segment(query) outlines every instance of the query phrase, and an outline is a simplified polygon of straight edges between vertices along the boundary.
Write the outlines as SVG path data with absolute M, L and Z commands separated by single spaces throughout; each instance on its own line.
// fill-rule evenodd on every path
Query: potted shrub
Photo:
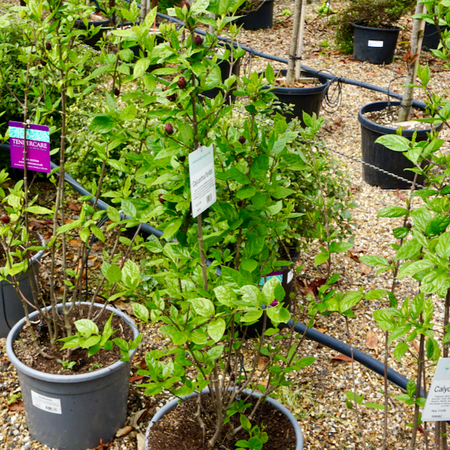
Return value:
M 39 441 L 51 447 L 72 449 L 89 448 L 110 440 L 126 419 L 130 358 L 136 350 L 141 338 L 133 321 L 120 312 L 104 303 L 95 303 L 106 279 L 112 287 L 123 276 L 131 292 L 140 282 L 133 276 L 134 264 L 126 257 L 117 263 L 119 256 L 112 252 L 103 267 L 104 279 L 99 282 L 94 293 L 83 293 L 82 282 L 86 269 L 83 264 L 79 269 L 68 267 L 67 233 L 76 229 L 82 243 L 79 256 L 82 261 L 87 257 L 91 234 L 104 241 L 104 234 L 97 224 L 106 212 L 96 212 L 90 204 L 85 203 L 77 220 L 65 223 L 64 204 L 64 179 L 68 98 L 80 97 L 85 89 L 90 92 L 95 75 L 85 76 L 83 62 L 87 59 L 76 50 L 75 42 L 80 33 L 74 26 L 75 19 L 86 9 L 75 1 L 63 3 L 39 3 L 26 6 L 18 10 L 27 34 L 34 37 L 27 51 L 30 77 L 26 80 L 25 99 L 31 89 L 39 91 L 46 107 L 43 112 L 25 100 L 23 123 L 23 144 L 24 178 L 8 193 L 2 190 L 2 200 L 12 207 L 6 219 L 2 223 L 0 241 L 6 253 L 7 263 L 0 274 L 2 279 L 9 278 L 23 304 L 26 316 L 14 326 L 7 338 L 7 355 L 18 370 L 30 434 Z M 27 175 L 30 121 L 37 120 L 55 109 L 61 112 L 61 140 L 54 145 L 59 147 L 59 165 L 55 204 L 51 210 L 41 207 L 30 196 L 30 187 Z M 28 268 L 29 251 L 37 250 L 28 236 L 29 214 L 43 215 L 53 221 L 52 236 L 44 247 L 48 253 L 48 290 L 39 292 L 32 305 L 23 291 L 18 274 Z M 46 79 L 59 93 L 58 102 L 54 104 L 46 99 L 41 79 Z M 114 207 L 107 212 L 111 216 L 111 229 L 121 230 L 123 224 L 121 216 Z M 24 219 L 21 235 L 10 241 L 11 229 Z M 57 262 L 62 263 L 62 271 L 57 266 Z M 114 299 L 111 291 L 107 299 Z
M 272 91 L 280 102 L 283 115 L 289 120 L 296 117 L 305 125 L 303 121 L 303 111 L 310 115 L 315 114 L 318 116 L 320 111 L 322 100 L 330 85 L 330 81 L 324 77 L 318 75 L 314 75 L 301 71 L 301 66 L 300 62 L 303 45 L 303 31 L 306 1 L 302 0 L 296 0 L 294 8 L 294 20 L 292 36 L 289 51 L 289 60 L 287 70 L 280 70 L 277 79 L 276 85 L 269 83 L 274 88 Z M 290 109 L 289 105 L 293 105 L 293 109 Z
M 350 0 L 349 5 L 341 11 L 338 17 L 338 27 L 336 33 L 336 42 L 343 53 L 353 53 L 354 58 L 361 61 L 368 61 L 373 64 L 388 64 L 392 62 L 400 29 L 397 22 L 404 14 L 411 11 L 416 2 L 412 0 L 384 0 L 375 2 L 368 0 Z
M 312 173 L 310 163 L 298 146 L 299 129 L 280 115 L 269 118 L 262 113 L 273 113 L 268 106 L 274 97 L 264 86 L 263 76 L 253 73 L 239 81 L 233 76 L 223 83 L 214 53 L 218 34 L 229 21 L 226 17 L 230 5 L 221 4 L 212 9 L 200 1 L 190 5 L 186 2 L 168 12 L 186 23 L 185 31 L 159 26 L 164 39 L 173 45 L 158 44 L 134 65 L 133 80 L 141 88 L 128 94 L 126 77 L 121 81 L 120 102 L 134 102 L 136 109 L 142 108 L 146 122 L 139 135 L 151 152 L 142 151 L 123 159 L 125 173 L 133 173 L 126 166 L 136 167 L 136 182 L 146 194 L 134 205 L 153 218 L 155 226 L 163 232 L 161 240 L 154 237 L 138 245 L 152 254 L 142 272 L 156 287 L 149 292 L 135 294 L 140 301 L 133 306 L 141 321 L 161 322 L 160 331 L 172 342 L 164 350 L 147 352 L 146 366 L 138 373 L 146 377 L 142 386 L 149 396 L 167 389 L 180 398 L 209 389 L 209 399 L 198 394 L 189 409 L 193 427 L 203 427 L 208 447 L 237 438 L 240 446 L 261 444 L 267 440 L 261 425 L 255 427 L 258 408 L 279 386 L 287 384 L 286 374 L 312 363 L 314 358 L 298 356 L 291 332 L 281 333 L 278 325 L 289 320 L 290 314 L 284 303 L 285 293 L 278 278 L 265 276 L 290 263 L 278 259 L 284 236 L 295 228 L 294 221 L 307 212 L 296 210 L 294 183 Z M 228 92 L 236 81 L 240 84 L 234 95 L 250 98 L 245 107 L 250 117 L 234 119 L 221 91 L 212 99 L 199 100 L 199 95 L 213 87 Z M 116 113 L 94 117 L 89 127 L 93 130 L 109 123 L 104 132 L 112 140 L 120 129 Z M 256 342 L 245 341 L 246 326 L 263 321 L 261 334 Z M 213 27 L 215 32 L 199 38 L 194 31 L 199 22 Z M 172 449 L 187 438 L 178 436 L 160 439 Z M 244 389 L 259 390 L 263 395 L 253 400 Z M 264 75 L 272 84 L 276 77 L 270 65 Z M 212 404 L 213 418 L 203 417 L 203 409 Z M 147 73 L 146 69 L 155 59 L 162 67 Z M 308 119 L 311 130 L 317 130 L 319 121 L 313 117 Z M 200 445 L 189 440 L 194 431 L 188 426 L 189 446 L 196 449 Z M 258 358 L 266 356 L 267 367 L 258 369 Z M 159 426 L 154 425 L 148 433 L 150 441 Z M 301 440 L 285 448 L 301 448 Z M 214 171 L 217 189 L 209 191 L 214 183 L 211 178 Z M 233 24 L 229 26 L 233 39 L 237 30 Z M 242 362 L 244 348 L 248 363 Z M 217 14 L 215 19 L 205 16 L 212 13 Z M 259 122 L 263 118 L 272 122 L 268 124 Z M 237 437 L 240 428 L 244 437 Z
M 419 67 L 419 57 L 422 43 L 424 23 L 423 17 L 424 3 L 417 2 L 416 11 L 411 40 L 411 62 L 407 61 L 408 67 L 408 73 L 402 102 L 377 102 L 368 104 L 361 108 L 358 114 L 358 119 L 361 124 L 362 138 L 362 151 L 363 161 L 398 176 L 394 177 L 364 164 L 363 171 L 363 177 L 366 182 L 386 189 L 410 187 L 413 180 L 420 184 L 424 181 L 420 169 L 417 165 L 417 158 L 405 158 L 407 147 L 401 145 L 395 148 L 383 146 L 385 135 L 399 134 L 409 139 L 413 139 L 417 142 L 426 142 L 431 132 L 442 128 L 442 122 L 437 118 L 437 127 L 431 127 L 427 124 L 411 121 L 413 97 L 413 90 L 415 86 L 417 74 L 422 83 L 426 83 L 430 76 L 429 69 Z M 426 111 L 430 118 L 438 114 L 438 106 Z M 423 120 L 424 114 L 419 111 L 420 116 L 415 117 Z M 397 177 L 403 177 L 402 181 Z

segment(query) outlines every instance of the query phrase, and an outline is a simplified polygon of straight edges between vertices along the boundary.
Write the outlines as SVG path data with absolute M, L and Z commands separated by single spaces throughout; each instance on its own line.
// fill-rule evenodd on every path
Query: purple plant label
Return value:
M 32 124 L 27 128 L 26 139 L 26 153 L 27 169 L 41 172 L 50 173 L 51 169 L 50 162 L 50 142 L 49 127 L 41 125 Z M 24 146 L 25 132 L 23 123 L 10 121 L 8 124 L 9 126 L 11 166 L 14 168 L 24 169 Z

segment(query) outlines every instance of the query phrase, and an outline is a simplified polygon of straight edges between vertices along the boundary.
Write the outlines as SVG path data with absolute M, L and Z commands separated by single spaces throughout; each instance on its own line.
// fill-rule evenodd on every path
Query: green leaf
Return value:
M 213 289 L 219 302 L 231 308 L 235 307 L 237 298 L 235 293 L 231 287 L 227 286 L 219 286 Z
M 214 316 L 215 312 L 215 309 L 213 304 L 210 299 L 204 298 L 194 298 L 196 299 L 191 299 L 187 301 L 192 305 L 192 306 L 197 314 L 198 314 L 203 317 L 209 317 Z
M 356 291 L 355 291 L 348 293 L 340 303 L 339 307 L 339 311 L 342 313 L 352 308 L 359 303 L 363 296 L 362 292 Z
M 398 251 L 395 258 L 397 261 L 400 260 L 405 260 L 412 259 L 419 255 L 422 246 L 421 246 L 420 242 L 416 239 L 412 239 L 403 243 L 403 244 Z
M 95 116 L 89 125 L 89 129 L 93 131 L 101 134 L 105 134 L 111 131 L 115 125 L 115 120 L 111 115 L 103 114 Z
M 438 243 L 435 248 L 435 250 L 438 255 L 443 258 L 449 258 L 450 256 L 450 232 L 447 231 L 440 235 L 438 239 Z
M 398 327 L 394 330 L 393 330 L 388 339 L 389 344 L 398 339 L 406 335 L 411 329 L 412 325 L 410 324 L 406 324 L 406 325 Z
M 241 267 L 245 270 L 249 272 L 252 272 L 257 268 L 258 264 L 254 259 L 243 259 L 241 263 Z
M 375 144 L 376 143 L 383 145 L 389 149 L 395 151 L 403 152 L 409 150 L 411 145 L 410 141 L 405 137 L 394 134 L 386 135 L 381 136 L 375 140 Z
M 409 348 L 409 345 L 405 342 L 400 342 L 398 343 L 397 343 L 395 348 L 394 351 L 394 356 L 397 360 L 399 363 Z
M 387 295 L 388 295 L 387 291 L 383 289 L 373 289 L 375 290 L 368 291 L 368 292 L 364 294 L 364 298 L 368 300 L 377 300 Z
M 110 265 L 107 269 L 105 275 L 108 281 L 112 283 L 118 283 L 121 281 L 122 277 L 122 272 L 120 268 L 118 266 L 114 265 Z
M 367 265 L 371 267 L 384 266 L 390 266 L 389 262 L 386 258 L 377 256 L 363 256 L 359 257 L 360 261 Z
M 347 242 L 338 242 L 332 241 L 329 247 L 329 252 L 332 253 L 342 253 L 347 251 L 351 249 L 354 245 L 354 244 Z
M 256 191 L 256 189 L 252 186 L 244 186 L 236 193 L 236 197 L 240 199 L 244 199 L 253 197 L 255 195 Z
M 316 256 L 314 260 L 315 265 L 318 266 L 328 260 L 330 256 L 329 253 L 323 252 L 322 252 L 317 255 Z
M 251 167 L 250 173 L 250 177 L 253 179 L 258 179 L 261 177 L 266 175 L 269 168 L 269 156 L 265 154 L 261 155 L 260 155 L 255 158 Z
M 149 317 L 149 312 L 147 308 L 143 305 L 138 303 L 132 303 L 133 312 L 136 317 L 140 320 L 145 323 L 148 323 Z
M 209 323 L 207 328 L 209 336 L 216 342 L 218 342 L 223 336 L 225 331 L 226 325 L 224 319 L 220 318 L 216 318 L 216 319 Z
M 92 320 L 86 319 L 83 319 L 79 320 L 74 322 L 74 323 L 77 329 L 83 337 L 88 338 L 93 334 L 99 334 L 99 330 L 97 326 Z
M 398 278 L 401 279 L 405 278 L 407 276 L 413 275 L 424 270 L 432 268 L 435 266 L 434 262 L 428 259 L 424 259 L 407 264 L 403 264 L 400 268 L 398 274 Z
M 135 63 L 134 68 L 133 74 L 134 78 L 136 78 L 140 77 L 145 74 L 147 70 L 150 65 L 150 59 L 146 58 L 141 58 Z
M 263 312 L 263 310 L 257 310 L 253 311 L 249 311 L 242 315 L 241 318 L 241 323 L 254 323 L 259 320 L 262 316 Z
M 242 426 L 245 430 L 249 432 L 250 431 L 252 426 L 251 427 L 251 422 L 249 421 L 247 417 L 242 414 L 240 416 L 240 422 Z
M 389 218 L 400 217 L 407 214 L 408 212 L 409 211 L 405 208 L 396 206 L 392 206 L 381 209 L 378 213 L 376 217 L 385 217 Z

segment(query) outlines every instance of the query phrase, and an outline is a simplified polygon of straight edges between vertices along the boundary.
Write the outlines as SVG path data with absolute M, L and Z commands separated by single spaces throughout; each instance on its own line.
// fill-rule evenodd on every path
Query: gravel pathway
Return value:
M 314 342 L 308 340 L 301 350 L 302 356 L 316 356 L 317 362 L 296 376 L 292 388 L 280 393 L 279 399 L 295 413 L 304 434 L 307 449 L 363 449 L 354 412 L 345 405 L 345 391 L 351 388 L 351 363 L 335 358 L 337 353 Z M 386 99 L 385 95 L 348 85 L 342 85 L 340 106 L 334 113 L 322 112 L 325 122 L 319 137 L 328 146 L 348 156 L 336 156 L 351 176 L 352 188 L 358 206 L 353 210 L 355 247 L 364 249 L 364 254 L 375 254 L 389 257 L 393 255 L 391 250 L 393 220 L 376 218 L 377 211 L 386 206 L 404 204 L 395 191 L 384 191 L 364 183 L 361 172 L 361 164 L 346 157 L 360 158 L 360 131 L 356 113 L 365 103 Z M 397 57 L 391 65 L 379 66 L 358 62 L 333 50 L 333 29 L 326 18 L 319 18 L 315 12 L 320 2 L 308 4 L 303 64 L 316 69 L 329 71 L 338 76 L 359 80 L 387 88 L 390 82 L 392 91 L 401 93 L 401 79 L 393 79 L 406 73 L 403 57 L 408 36 L 407 30 L 400 33 Z M 5 353 L 5 339 L 0 341 L 0 394 L 2 409 L 0 415 L 0 448 L 29 450 L 48 448 L 32 440 L 27 431 L 24 411 L 18 402 L 8 408 L 8 399 L 20 392 L 17 376 Z M 121 435 L 111 443 L 110 449 L 143 449 L 143 434 L 154 412 L 168 398 L 163 395 L 153 398 L 144 397 L 137 384 L 132 383 L 129 402 L 129 417 Z M 292 19 L 286 14 L 288 8 L 293 11 L 293 1 L 280 0 L 275 4 L 275 24 L 273 29 L 253 32 L 242 31 L 240 42 L 260 51 L 286 58 L 288 52 Z M 383 334 L 373 321 L 372 310 L 385 306 L 378 302 L 363 302 L 356 312 L 356 318 L 351 322 L 352 340 L 355 347 L 381 360 L 384 340 Z M 365 289 L 389 288 L 391 282 L 388 276 L 376 276 L 374 272 L 365 270 L 348 255 L 343 255 L 335 261 L 335 271 L 342 272 L 340 289 L 355 289 L 361 286 Z M 408 449 L 410 430 L 406 425 L 412 419 L 412 408 L 393 400 L 389 414 L 388 449 Z M 365 401 L 382 402 L 383 379 L 372 372 L 355 364 L 357 392 L 364 395 Z M 366 408 L 361 411 L 365 434 L 370 449 L 380 449 L 383 432 L 383 412 Z M 445 70 L 440 62 L 423 52 L 422 59 L 429 62 L 433 74 L 432 88 L 449 98 L 450 82 L 449 71 Z M 318 319 L 316 329 L 348 343 L 344 319 L 333 316 Z M 155 329 L 144 329 L 145 338 L 135 361 L 132 376 L 147 347 L 164 345 L 164 339 Z M 414 376 L 414 359 L 404 358 L 400 365 L 391 357 L 390 366 L 408 378 Z M 301 275 L 310 279 L 320 275 L 320 269 L 315 269 L 312 263 L 315 253 L 313 248 L 310 254 L 302 256 L 301 261 L 305 266 Z M 401 298 L 414 292 L 415 286 L 405 279 L 397 290 Z M 378 343 L 376 350 L 365 347 L 368 332 L 373 332 Z M 268 62 L 260 58 L 252 58 L 251 69 L 263 70 Z M 390 387 L 390 395 L 401 394 L 398 388 Z M 417 449 L 425 448 L 420 434 Z M 300 292 L 297 298 L 301 307 L 303 300 Z M 333 7 L 338 10 L 340 2 L 332 2 Z M 274 68 L 283 68 L 281 64 L 274 63 Z M 444 148 L 448 152 L 448 140 Z M 441 304 L 436 309 L 443 310 Z

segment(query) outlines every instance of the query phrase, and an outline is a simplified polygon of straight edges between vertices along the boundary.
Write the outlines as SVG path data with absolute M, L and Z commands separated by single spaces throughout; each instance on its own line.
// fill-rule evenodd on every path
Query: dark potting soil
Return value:
M 195 417 L 197 409 L 197 398 L 192 398 L 181 403 L 152 426 L 147 442 L 149 450 L 208 450 L 208 440 L 214 435 L 214 429 L 208 426 L 207 414 L 214 420 L 215 416 L 210 400 L 210 395 L 202 394 L 201 399 L 203 410 L 202 418 L 207 427 L 205 438 L 199 424 Z M 288 418 L 269 403 L 264 401 L 259 407 L 251 423 L 260 427 L 265 427 L 264 431 L 268 434 L 268 442 L 263 446 L 264 450 L 295 450 L 296 444 L 295 432 Z M 222 450 L 234 450 L 237 440 L 249 440 L 249 434 L 242 429 L 230 442 L 217 442 L 213 449 Z M 235 428 L 241 424 L 239 414 L 235 414 L 230 420 Z M 244 398 L 245 402 L 255 404 L 257 400 L 251 396 L 248 400 Z M 227 433 L 225 428 L 223 436 Z
M 53 359 L 47 358 L 37 351 L 33 343 L 29 329 L 25 326 L 19 334 L 18 338 L 13 344 L 14 353 L 22 363 L 34 369 L 44 373 L 71 375 L 87 373 L 92 371 L 101 369 L 109 366 L 120 360 L 122 356 L 119 349 L 115 343 L 113 349 L 109 351 L 102 349 L 95 355 L 88 357 L 88 350 L 79 348 L 72 350 L 68 357 L 68 350 L 58 350 L 65 344 L 62 342 L 58 342 L 57 347 L 51 348 L 48 332 L 48 329 L 44 321 L 41 327 L 39 316 L 32 325 L 37 336 L 41 349 Z M 120 316 L 113 315 L 112 324 L 112 328 L 115 332 L 111 338 L 121 338 L 128 341 L 133 338 L 133 332 L 123 320 Z M 77 320 L 87 317 L 89 305 L 76 305 L 70 318 L 72 324 Z M 105 324 L 111 315 L 111 311 L 105 310 L 96 322 L 101 334 Z M 58 359 L 65 361 L 72 361 L 76 362 L 72 369 L 64 369 Z M 73 329 L 76 333 L 75 325 Z
M 396 105 L 379 111 L 374 111 L 365 113 L 364 117 L 372 122 L 382 126 L 393 128 L 398 128 L 398 118 L 399 112 L 401 105 Z M 410 129 L 410 128 L 419 130 L 424 129 L 430 128 L 430 124 L 425 122 L 412 122 L 416 119 L 421 119 L 427 117 L 423 110 L 413 108 L 411 116 L 411 123 L 402 127 L 405 129 Z

